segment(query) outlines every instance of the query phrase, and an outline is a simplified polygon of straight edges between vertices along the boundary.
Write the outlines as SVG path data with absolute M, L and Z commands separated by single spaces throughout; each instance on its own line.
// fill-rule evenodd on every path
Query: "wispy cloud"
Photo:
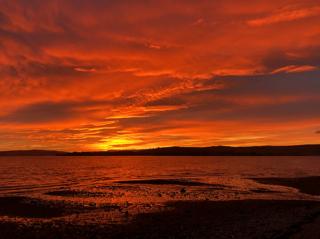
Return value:
M 280 72 L 292 73 L 305 72 L 318 70 L 319 68 L 315 66 L 303 65 L 304 66 L 291 65 L 289 66 L 282 67 L 273 71 L 272 73 L 282 73 Z
M 284 10 L 280 10 L 265 16 L 247 21 L 248 25 L 257 27 L 259 26 L 263 26 L 284 22 L 288 22 L 306 18 L 308 17 L 319 16 L 320 14 L 320 7 L 316 6 L 317 7 L 304 8 L 300 9 Z

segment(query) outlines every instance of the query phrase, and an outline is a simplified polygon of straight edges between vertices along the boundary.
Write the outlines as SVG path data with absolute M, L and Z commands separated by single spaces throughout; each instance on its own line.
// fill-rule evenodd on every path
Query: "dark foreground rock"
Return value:
M 92 192 L 81 190 L 70 190 L 66 189 L 64 190 L 50 191 L 45 193 L 45 195 L 54 196 L 71 197 L 101 197 L 105 195 L 103 192 Z
M 78 225 L 65 221 L 56 221 L 33 224 L 20 224 L 9 222 L 4 222 L 0 224 L 0 234 L 2 238 L 11 239 L 38 239 L 43 238 L 50 239 L 57 238 L 64 239 L 87 238 L 153 238 L 157 239 L 176 238 L 267 238 L 298 238 L 307 234 L 306 228 L 313 228 L 313 232 L 308 234 L 308 238 L 320 238 L 319 227 L 311 225 L 319 221 L 320 211 L 320 202 L 311 201 L 245 200 L 243 201 L 223 201 L 219 202 L 209 201 L 186 201 L 172 202 L 167 204 L 167 210 L 161 212 L 137 215 L 127 223 L 110 225 L 111 224 L 99 224 L 99 219 L 97 216 L 97 224 L 86 224 Z
M 46 201 L 24 197 L 13 196 L 11 197 L 0 197 L 0 215 L 16 217 L 37 218 L 45 218 L 58 217 L 67 214 L 71 208 L 67 208 L 64 204 L 47 203 Z
M 18 196 L 11 196 L 7 197 L 0 197 L 0 216 L 5 216 L 23 218 L 41 218 L 45 219 L 65 216 L 73 214 L 78 214 L 95 210 L 102 209 L 95 205 L 86 205 L 79 203 L 68 203 L 61 201 L 50 201 L 33 198 Z M 114 205 L 104 205 L 103 210 L 110 210 L 118 207 Z

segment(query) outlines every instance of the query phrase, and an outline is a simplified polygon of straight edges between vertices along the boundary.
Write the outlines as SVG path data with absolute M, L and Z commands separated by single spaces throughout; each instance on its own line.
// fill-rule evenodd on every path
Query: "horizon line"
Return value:
M 95 152 L 116 151 L 120 151 L 135 150 L 133 151 L 140 150 L 158 149 L 165 148 L 201 148 L 222 147 L 239 148 L 260 147 L 284 147 L 305 146 L 320 146 L 320 143 L 309 143 L 305 144 L 295 144 L 273 145 L 269 144 L 259 145 L 236 146 L 232 145 L 220 145 L 200 146 L 181 146 L 177 145 L 167 146 L 152 147 L 146 148 L 138 148 L 120 149 L 116 149 L 98 150 L 90 151 L 92 150 L 86 151 L 71 151 L 67 150 L 51 149 L 33 148 L 29 149 L 14 149 L 0 150 L 0 152 L 13 151 L 51 151 L 72 152 Z

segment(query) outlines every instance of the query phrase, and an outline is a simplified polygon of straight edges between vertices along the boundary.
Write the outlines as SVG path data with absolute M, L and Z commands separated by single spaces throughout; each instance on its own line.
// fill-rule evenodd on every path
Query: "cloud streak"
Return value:
M 310 17 L 319 16 L 320 14 L 320 7 L 316 5 L 316 7 L 305 8 L 301 9 L 285 10 L 281 10 L 267 16 L 248 21 L 248 25 L 256 27 L 270 25 L 279 23 L 286 22 L 294 21 Z

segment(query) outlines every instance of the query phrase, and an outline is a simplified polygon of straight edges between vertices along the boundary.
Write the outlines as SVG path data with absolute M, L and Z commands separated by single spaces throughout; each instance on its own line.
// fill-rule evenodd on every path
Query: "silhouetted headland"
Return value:
M 62 155 L 66 154 L 66 152 L 51 150 L 14 150 L 10 151 L 0 151 L 0 156 L 55 156 Z
M 291 146 L 262 146 L 240 147 L 223 146 L 201 147 L 168 147 L 148 149 L 130 150 L 119 150 L 99 151 L 77 152 L 48 151 L 44 150 L 33 150 L 11 151 L 1 151 L 0 156 L 315 156 L 320 155 L 320 145 L 295 145 Z

